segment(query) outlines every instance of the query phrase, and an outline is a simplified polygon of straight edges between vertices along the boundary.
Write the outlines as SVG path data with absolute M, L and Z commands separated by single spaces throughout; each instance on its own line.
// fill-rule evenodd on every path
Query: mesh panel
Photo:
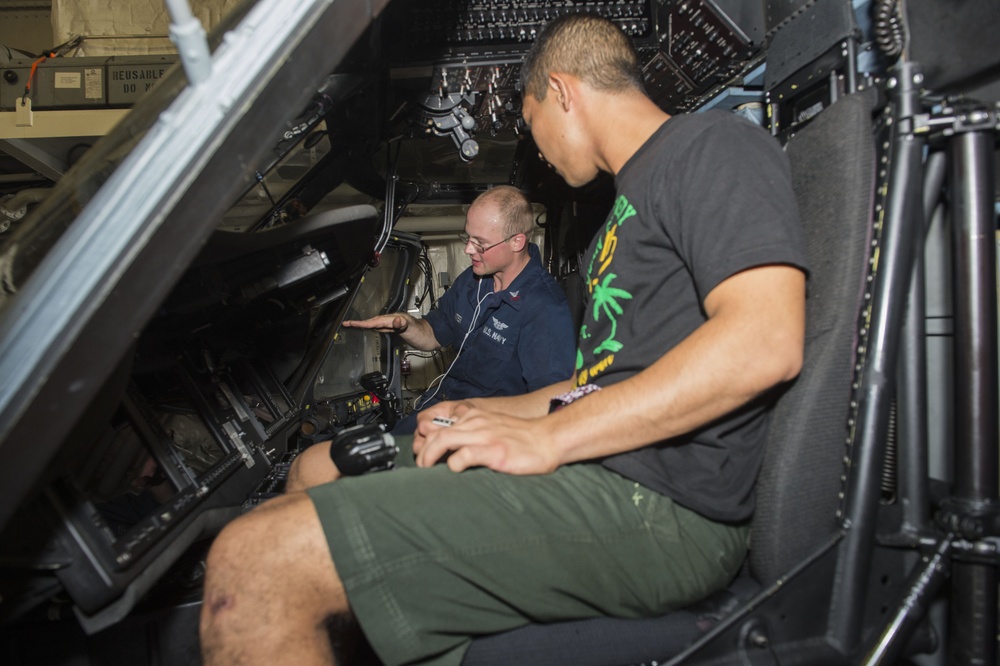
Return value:
M 771 423 L 767 453 L 758 483 L 757 507 L 753 525 L 751 564 L 753 572 L 763 583 L 773 581 L 822 543 L 837 529 L 836 516 L 841 480 L 856 339 L 855 331 L 867 263 L 875 165 L 875 154 L 871 115 L 875 98 L 873 89 L 841 98 L 789 141 L 786 150 L 791 162 L 793 182 L 803 222 L 810 265 L 807 299 L 805 361 L 803 371 L 775 408 Z

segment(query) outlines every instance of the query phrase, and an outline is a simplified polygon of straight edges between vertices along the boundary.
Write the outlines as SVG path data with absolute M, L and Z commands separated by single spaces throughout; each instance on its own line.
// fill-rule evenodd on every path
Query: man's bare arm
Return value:
M 704 301 L 708 320 L 689 337 L 638 375 L 595 393 L 548 416 L 520 418 L 470 408 L 453 426 L 428 434 L 417 464 L 431 465 L 450 450 L 449 467 L 456 470 L 479 465 L 510 473 L 529 474 L 550 472 L 561 464 L 619 453 L 687 433 L 737 409 L 777 385 L 796 377 L 801 367 L 804 342 L 804 311 L 805 277 L 799 269 L 786 266 L 764 266 L 739 273 L 719 284 Z
M 403 341 L 413 348 L 425 351 L 437 350 L 441 345 L 437 340 L 432 327 L 426 320 L 414 317 L 406 313 L 401 312 L 381 315 L 364 320 L 345 320 L 342 325 L 348 328 L 359 328 L 375 330 L 381 332 L 398 334 Z

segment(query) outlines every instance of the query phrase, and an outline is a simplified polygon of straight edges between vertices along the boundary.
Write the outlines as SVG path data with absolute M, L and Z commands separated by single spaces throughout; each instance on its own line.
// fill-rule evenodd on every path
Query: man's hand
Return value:
M 548 438 L 541 419 L 524 419 L 479 409 L 468 402 L 439 403 L 421 413 L 414 439 L 413 449 L 418 467 L 429 467 L 444 459 L 450 470 L 457 472 L 473 467 L 487 467 L 499 472 L 522 475 L 551 473 L 560 463 L 553 448 L 546 445 Z M 455 420 L 451 426 L 444 426 L 433 423 L 435 416 Z
M 443 401 L 435 404 L 419 412 L 417 417 L 418 419 L 417 433 L 421 432 L 422 426 L 428 426 L 427 433 L 442 427 L 432 423 L 434 419 L 439 418 L 454 420 L 459 418 L 470 409 L 476 406 L 474 399 L 468 399 L 457 401 Z
M 344 327 L 370 329 L 386 333 L 404 333 L 409 327 L 411 317 L 404 313 L 396 313 L 392 314 L 381 315 L 363 320 L 345 320 L 342 324 Z
M 377 316 L 363 320 L 344 320 L 341 325 L 346 328 L 357 328 L 373 330 L 383 333 L 396 333 L 410 346 L 420 350 L 427 351 L 436 350 L 441 346 L 436 338 L 432 327 L 426 320 L 414 317 L 408 313 L 399 312 Z
M 444 401 L 433 405 L 417 413 L 417 425 L 414 432 L 413 448 L 414 454 L 418 457 L 425 444 L 427 437 L 445 427 L 437 419 L 455 422 L 464 414 L 474 407 L 471 399 L 462 401 Z

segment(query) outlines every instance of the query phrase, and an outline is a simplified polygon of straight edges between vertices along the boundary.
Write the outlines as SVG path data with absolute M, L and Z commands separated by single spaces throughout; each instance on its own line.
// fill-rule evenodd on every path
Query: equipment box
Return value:
M 55 58 L 39 62 L 32 76 L 33 59 L 12 60 L 0 69 L 0 110 L 12 111 L 23 96 L 30 80 L 29 96 L 34 110 L 55 109 L 77 109 L 130 106 L 155 85 L 177 59 L 174 55 L 151 56 Z

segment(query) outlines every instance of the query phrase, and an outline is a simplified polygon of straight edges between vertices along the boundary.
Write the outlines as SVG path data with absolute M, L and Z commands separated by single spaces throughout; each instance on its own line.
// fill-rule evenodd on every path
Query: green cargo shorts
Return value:
M 597 464 L 572 464 L 544 476 L 513 476 L 478 468 L 455 474 L 442 464 L 428 469 L 409 467 L 341 480 L 308 490 L 315 505 L 351 607 L 373 649 L 387 666 L 406 663 L 459 665 L 472 637 L 505 631 L 527 623 L 589 618 L 603 615 L 631 618 L 655 615 L 685 606 L 728 584 L 745 557 L 749 527 L 715 523 Z M 412 461 L 411 438 L 400 438 L 400 461 Z

